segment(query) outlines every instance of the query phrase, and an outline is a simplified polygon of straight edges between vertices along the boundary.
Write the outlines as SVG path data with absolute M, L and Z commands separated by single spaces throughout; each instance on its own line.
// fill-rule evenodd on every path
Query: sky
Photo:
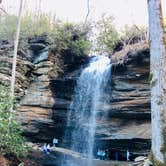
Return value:
M 114 22 L 117 28 L 120 28 L 127 24 L 128 25 L 136 24 L 139 25 L 147 26 L 148 22 L 147 4 L 147 0 L 90 0 L 90 14 L 88 18 L 90 20 L 91 20 L 95 21 L 99 19 L 103 13 L 114 16 L 115 19 Z M 33 11 L 35 11 L 39 5 L 40 3 L 41 5 L 41 11 L 54 15 L 58 18 L 62 19 L 66 21 L 79 22 L 84 21 L 87 13 L 87 0 L 24 0 L 26 8 L 27 9 Z M 19 0 L 3 0 L 3 7 L 10 13 L 17 13 L 17 12 L 19 5 Z M 164 6 L 164 14 L 166 17 L 166 0 L 161 0 L 162 2 L 162 6 Z

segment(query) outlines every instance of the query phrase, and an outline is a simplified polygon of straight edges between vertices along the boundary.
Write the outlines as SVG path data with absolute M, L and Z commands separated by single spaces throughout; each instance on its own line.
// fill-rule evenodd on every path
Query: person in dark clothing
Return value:
M 115 151 L 115 160 L 118 161 L 118 153 L 119 152 Z

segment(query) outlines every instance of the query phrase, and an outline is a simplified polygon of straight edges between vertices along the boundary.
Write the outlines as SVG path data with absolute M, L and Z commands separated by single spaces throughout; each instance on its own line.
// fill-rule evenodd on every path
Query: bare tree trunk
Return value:
M 23 0 L 20 0 L 20 4 L 18 18 L 17 28 L 16 33 L 14 45 L 14 53 L 13 58 L 12 71 L 11 86 L 11 95 L 10 93 L 11 99 L 11 111 L 13 110 L 13 106 L 14 94 L 15 78 L 16 73 L 16 69 L 17 53 L 18 47 L 19 37 L 20 31 L 21 21 L 21 17 L 23 2 Z
M 157 161 L 164 165 L 166 165 L 166 44 L 164 41 L 164 32 L 162 20 L 161 1 L 159 0 L 148 0 L 149 20 L 150 42 L 151 65 L 151 74 L 152 78 L 151 83 L 151 100 L 152 122 L 152 152 L 154 157 L 154 161 Z
M 90 0 L 87 0 L 87 15 L 86 13 L 85 23 L 87 23 L 88 17 L 90 13 Z

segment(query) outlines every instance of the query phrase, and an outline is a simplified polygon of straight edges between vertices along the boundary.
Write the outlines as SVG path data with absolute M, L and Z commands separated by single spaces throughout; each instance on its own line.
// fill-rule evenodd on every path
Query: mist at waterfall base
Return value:
M 76 152 L 81 153 L 86 160 L 86 166 L 93 166 L 93 159 L 96 152 L 95 152 L 97 148 L 95 144 L 95 137 L 97 126 L 98 113 L 102 113 L 100 112 L 103 111 L 102 118 L 100 114 L 100 120 L 107 117 L 107 110 L 102 109 L 109 99 L 109 95 L 106 92 L 107 83 L 110 79 L 111 69 L 111 63 L 109 58 L 104 56 L 95 56 L 97 57 L 92 57 L 87 67 L 83 69 L 77 81 L 72 101 L 68 110 L 68 115 L 65 135 L 65 139 L 70 140 L 70 149 Z M 71 159 L 67 159 L 67 160 L 63 166 L 79 166 Z

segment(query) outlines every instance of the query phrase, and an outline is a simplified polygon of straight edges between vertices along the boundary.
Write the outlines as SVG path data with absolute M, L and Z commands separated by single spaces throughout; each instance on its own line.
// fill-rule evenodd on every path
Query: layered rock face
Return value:
M 101 107 L 98 112 L 96 136 L 96 143 L 99 147 L 110 150 L 111 153 L 115 149 L 125 152 L 127 148 L 134 153 L 132 154 L 142 154 L 147 152 L 150 148 L 151 131 L 150 128 L 150 84 L 148 79 L 149 75 L 149 53 L 148 49 L 144 49 L 139 51 L 128 52 L 123 58 L 122 62 L 116 61 L 115 63 L 113 59 L 112 73 L 106 93 L 110 95 L 110 103 L 104 107 L 106 108 Z M 67 116 L 67 111 L 70 104 L 76 83 L 76 81 L 81 71 L 81 67 L 78 69 L 66 74 L 61 77 L 57 77 L 56 75 L 49 77 L 49 73 L 54 69 L 54 65 L 51 60 L 47 59 L 39 62 L 35 65 L 35 69 L 31 72 L 35 75 L 35 79 L 31 83 L 20 103 L 20 105 L 17 109 L 17 116 L 23 126 L 23 132 L 27 139 L 34 142 L 50 142 L 54 137 L 58 138 L 60 142 L 65 142 L 66 146 L 69 144 L 69 140 L 63 140 L 63 138 Z M 104 122 L 101 117 L 103 113 L 103 110 L 107 110 L 108 118 Z
M 33 76 L 32 77 L 31 73 L 34 68 L 34 64 L 25 58 L 24 58 L 20 55 L 18 55 L 17 59 L 16 78 L 15 93 L 16 99 L 20 100 L 24 95 L 25 91 L 30 85 L 31 80 Z M 0 84 L 9 85 L 10 85 L 11 80 L 12 66 L 12 62 L 13 60 L 11 56 L 13 48 L 14 47 L 12 42 L 11 42 L 4 40 L 5 41 L 0 41 Z
M 149 51 L 146 47 L 145 49 L 137 51 L 128 52 L 123 58 L 122 63 L 116 62 L 115 63 L 113 59 L 112 73 L 106 92 L 110 97 L 110 101 L 108 105 L 102 106 L 102 104 L 97 114 L 97 120 L 96 141 L 97 147 L 110 150 L 110 153 L 114 153 L 114 151 L 118 150 L 123 154 L 128 148 L 134 155 L 147 154 L 150 148 L 151 136 L 151 126 L 150 121 L 151 117 L 150 108 L 150 94 L 149 71 L 150 66 L 149 57 Z M 56 80 L 52 80 L 51 83 L 52 91 L 57 97 L 70 100 L 71 87 L 74 85 L 77 78 L 77 74 L 80 72 L 75 72 L 75 74 L 66 76 L 62 79 Z M 67 108 L 63 107 L 58 107 L 55 101 L 54 109 L 57 115 L 54 117 L 59 125 L 66 122 L 65 116 L 61 117 L 61 114 L 55 110 L 59 110 L 64 113 Z M 103 121 L 102 115 L 108 114 L 108 118 Z M 69 140 L 65 140 L 66 144 L 70 144 Z M 104 113 L 106 109 L 107 113 Z
M 111 146 L 114 148 L 118 147 L 124 150 L 129 149 L 133 152 L 141 153 L 142 152 L 146 153 L 146 150 L 150 149 L 151 129 L 150 118 L 151 120 L 150 105 L 150 83 L 149 79 L 150 63 L 150 56 L 149 51 L 146 47 L 145 49 L 131 52 L 128 52 L 124 57 L 123 62 L 119 64 L 118 62 L 113 63 L 112 74 L 112 81 L 110 89 L 111 89 L 111 99 L 109 107 L 109 135 L 105 135 L 103 138 L 107 140 L 110 139 Z M 113 142 L 115 142 L 115 147 Z
M 127 120 L 127 126 L 132 126 L 135 122 L 135 126 L 138 126 L 137 130 L 134 132 L 128 135 L 129 138 L 150 138 L 150 117 L 151 119 L 150 112 L 150 92 L 149 73 L 150 69 L 149 60 L 149 53 L 148 49 L 144 49 L 146 50 L 141 50 L 135 53 L 128 53 L 125 57 L 124 62 L 121 64 L 113 64 L 112 75 L 112 86 L 109 88 L 112 88 L 111 95 L 110 110 L 109 112 L 110 118 L 117 118 L 121 120 Z M 143 129 L 139 134 L 139 126 Z M 146 125 L 142 128 L 142 123 Z M 131 132 L 130 127 L 129 129 L 129 133 Z M 125 124 L 123 124 L 123 127 L 125 127 Z
M 61 85 L 57 88 L 60 88 L 55 92 L 52 91 L 52 84 L 51 86 L 52 81 L 56 80 L 57 82 L 62 79 L 58 77 L 62 72 L 63 66 L 59 66 L 61 63 L 58 57 L 52 51 L 48 51 L 45 41 L 45 37 L 40 37 L 36 39 L 29 39 L 29 48 L 33 53 L 31 57 L 28 57 L 33 67 L 30 74 L 31 76 L 29 87 L 24 89 L 24 94 L 17 107 L 16 115 L 18 120 L 20 121 L 23 127 L 23 133 L 29 141 L 36 142 L 47 142 L 51 141 L 54 136 L 59 135 L 58 137 L 62 137 L 64 129 L 64 125 L 63 120 L 67 114 L 67 109 L 71 101 L 60 97 L 56 97 L 57 93 L 62 94 L 70 98 L 73 91 L 74 85 L 70 86 L 69 84 Z M 65 70 L 74 70 L 72 68 L 79 68 L 80 64 L 85 62 L 87 57 L 81 57 L 79 62 L 77 58 L 75 62 L 77 67 L 74 67 L 73 63 L 68 64 L 67 62 L 61 64 L 66 66 Z M 70 93 L 68 95 L 66 91 L 62 91 L 63 87 L 70 89 Z M 60 110 L 64 108 L 64 112 Z M 18 66 L 18 69 L 23 69 Z M 21 84 L 24 85 L 24 82 Z

